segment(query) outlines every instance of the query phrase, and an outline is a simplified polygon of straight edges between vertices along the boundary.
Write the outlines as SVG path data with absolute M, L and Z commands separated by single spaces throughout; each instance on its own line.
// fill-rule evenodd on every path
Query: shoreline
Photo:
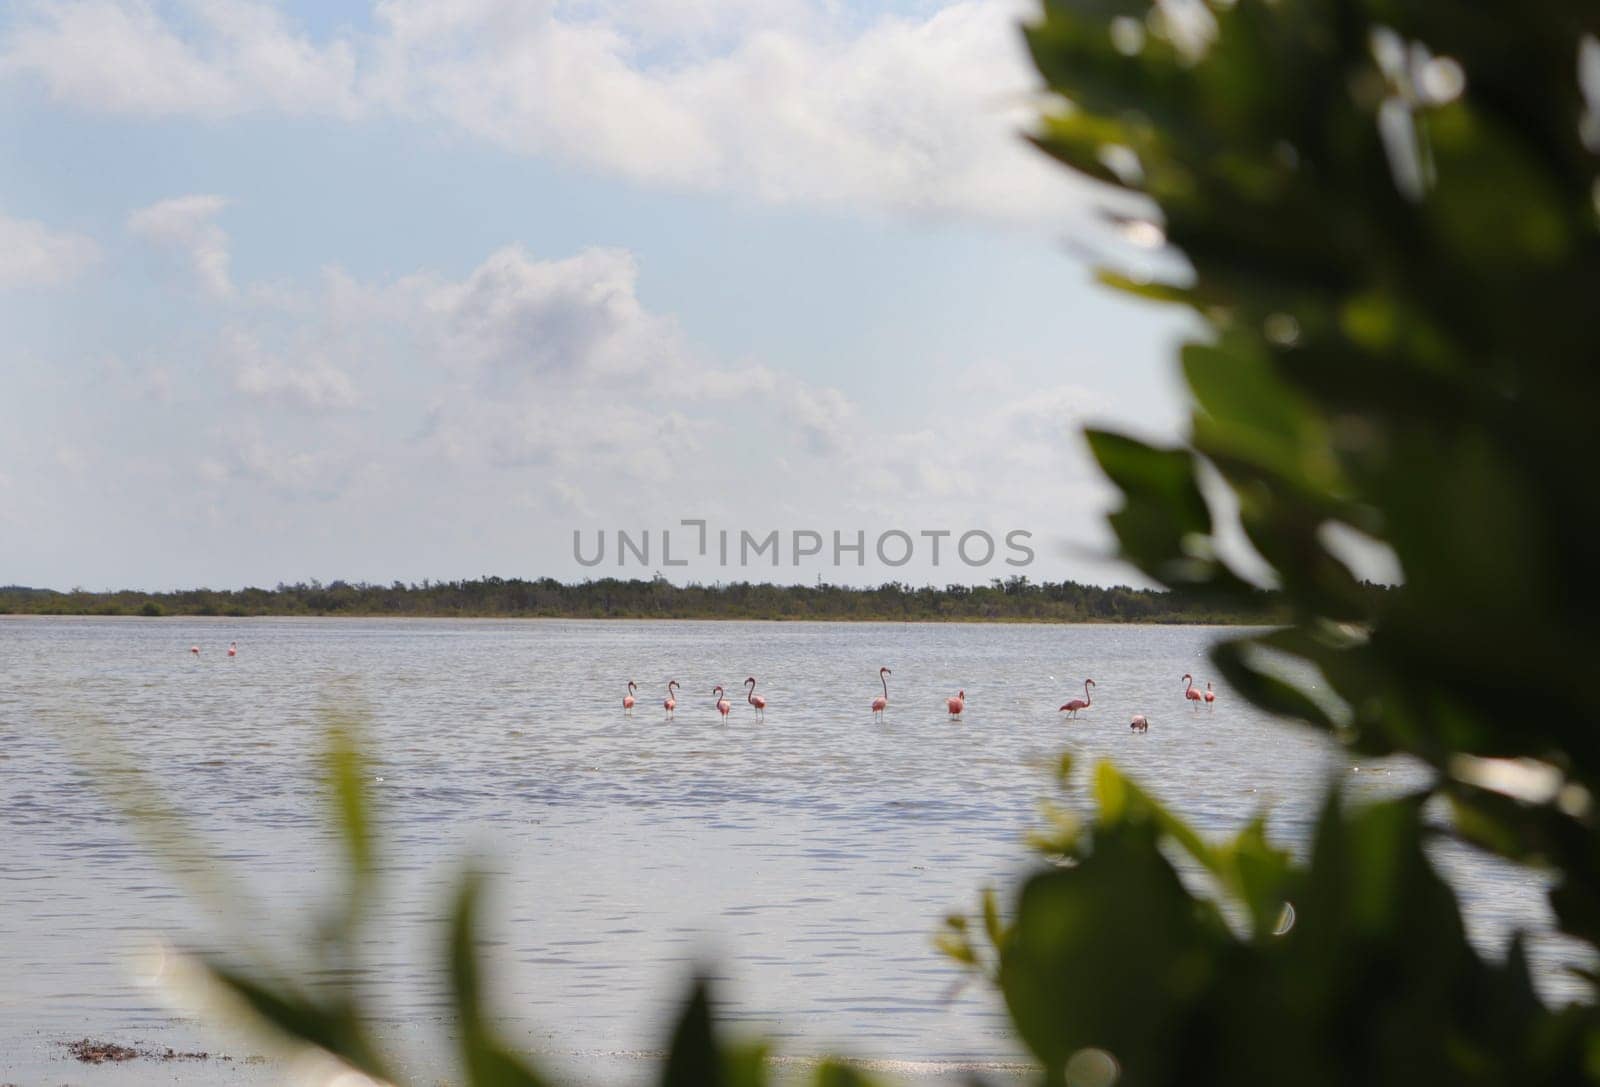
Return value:
M 1175 590 L 1032 581 L 1019 576 L 982 585 L 915 586 L 897 581 L 875 586 L 797 585 L 745 582 L 675 585 L 665 580 L 611 579 L 571 583 L 549 578 L 533 580 L 490 577 L 464 581 L 376 584 L 344 581 L 279 584 L 272 588 L 68 591 L 0 585 L 0 613 L 153 618 L 180 617 L 314 617 L 460 619 L 648 620 L 927 623 L 1150 623 L 1166 625 L 1270 625 L 1290 619 L 1283 597 L 1269 589 L 1249 589 L 1223 597 Z
M 331 1058 L 307 1049 L 278 1049 L 274 1043 L 251 1043 L 252 1032 L 245 1027 L 228 1031 L 240 1045 L 225 1047 L 215 1025 L 191 1020 L 175 1031 L 173 1025 L 110 1031 L 94 1037 L 36 1037 L 19 1052 L 0 1059 L 0 1087 L 9 1087 L 43 1077 L 73 1087 L 73 1082 L 115 1083 L 121 1087 L 227 1085 L 257 1087 L 318 1077 L 340 1067 Z M 956 1057 L 938 1058 L 854 1057 L 847 1055 L 784 1054 L 770 1053 L 765 1062 L 777 1085 L 803 1082 L 820 1064 L 833 1063 L 874 1075 L 885 1085 L 952 1087 L 979 1073 L 996 1086 L 1030 1083 L 1041 1069 L 1026 1059 Z M 599 1050 L 552 1045 L 526 1051 L 556 1083 L 584 1087 L 621 1083 L 634 1087 L 655 1083 L 668 1054 L 663 1050 Z M 455 1070 L 454 1062 L 424 1044 L 411 1052 L 400 1051 L 400 1069 L 420 1078 L 445 1082 Z M 160 1036 L 173 1033 L 191 1037 L 213 1036 L 213 1051 L 183 1052 L 168 1047 Z M 391 1042 L 403 1037 L 416 1046 L 419 1023 L 387 1023 L 379 1028 Z
M 66 612 L 0 612 L 0 620 L 110 620 L 148 623 L 244 621 L 325 619 L 329 620 L 409 622 L 413 621 L 564 622 L 674 623 L 678 622 L 804 624 L 955 626 L 969 625 L 1123 627 L 1184 627 L 1267 628 L 1282 626 L 1286 621 L 1266 618 L 1122 619 L 1078 619 L 964 616 L 941 618 L 905 618 L 870 616 L 778 617 L 711 615 L 676 615 L 672 616 L 457 613 L 409 613 L 405 614 L 348 612 L 225 614 L 184 613 L 149 616 L 126 613 Z

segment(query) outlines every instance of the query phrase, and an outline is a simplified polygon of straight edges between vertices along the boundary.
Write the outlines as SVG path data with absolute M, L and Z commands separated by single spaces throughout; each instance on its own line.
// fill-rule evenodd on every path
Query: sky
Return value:
M 1041 100 L 1016 27 L 1030 8 L 1013 0 L 909 0 L 871 5 L 822 0 L 384 0 L 375 4 L 251 0 L 9 0 L 0 9 L 0 583 L 104 589 L 232 588 L 300 581 L 609 576 L 852 584 L 985 582 L 995 577 L 1137 582 L 1110 554 L 1104 514 L 1116 501 L 1081 443 L 1085 423 L 1175 440 L 1187 416 L 1172 349 L 1194 330 L 1181 313 L 1116 296 L 1093 283 L 1086 250 L 1122 266 L 1156 259 L 1121 245 L 1097 217 L 1107 197 L 1053 165 L 1020 137 Z

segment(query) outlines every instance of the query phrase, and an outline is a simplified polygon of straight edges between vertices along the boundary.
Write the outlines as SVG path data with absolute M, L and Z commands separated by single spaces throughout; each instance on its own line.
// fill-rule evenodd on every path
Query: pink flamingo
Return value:
M 750 676 L 744 683 L 749 689 L 747 693 L 747 701 L 754 710 L 758 711 L 763 720 L 766 704 L 766 700 L 762 697 L 755 694 L 756 679 Z
M 1092 679 L 1086 679 L 1084 683 L 1085 697 L 1081 699 L 1074 698 L 1059 708 L 1058 712 L 1066 711 L 1073 717 L 1077 717 L 1078 711 L 1092 706 L 1092 696 L 1090 688 L 1096 685 Z
M 873 700 L 871 704 L 871 710 L 881 721 L 883 712 L 887 709 L 888 701 L 886 676 L 893 673 L 886 667 L 880 667 L 880 681 L 883 685 L 883 695 Z
M 190 653 L 195 656 L 200 656 L 200 647 L 197 645 L 192 645 L 190 648 Z
M 1205 702 L 1210 709 L 1214 704 L 1216 700 L 1216 696 L 1212 688 L 1212 684 L 1209 680 L 1206 685 L 1206 690 L 1203 696 Z
M 1149 724 L 1146 716 L 1142 714 L 1136 714 L 1131 718 L 1130 729 L 1134 731 L 1141 732 L 1148 731 Z
M 964 710 L 965 696 L 964 690 L 960 690 L 957 696 L 947 699 L 947 709 L 950 717 L 955 718 L 960 717 Z
M 231 642 L 227 651 L 227 656 L 231 658 L 237 656 L 237 642 Z
M 631 714 L 636 702 L 633 692 L 637 689 L 636 684 L 630 680 L 627 685 L 628 692 L 624 697 L 622 704 L 626 713 Z
M 675 679 L 670 681 L 667 686 L 668 694 L 663 703 L 664 709 L 669 718 L 675 716 L 676 702 L 673 691 L 681 685 Z
M 1187 682 L 1185 693 L 1185 699 L 1195 703 L 1197 709 L 1203 698 L 1202 693 L 1198 690 L 1194 688 L 1192 675 L 1187 673 L 1181 678 Z
M 731 705 L 724 696 L 725 692 L 723 686 L 719 685 L 713 688 L 712 694 L 717 695 L 716 708 L 725 722 L 731 709 Z

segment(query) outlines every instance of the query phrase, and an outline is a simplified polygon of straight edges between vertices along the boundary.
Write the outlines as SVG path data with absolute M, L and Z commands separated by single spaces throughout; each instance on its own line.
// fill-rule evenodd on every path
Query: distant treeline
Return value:
M 1275 595 L 1263 590 L 1251 608 L 1223 608 L 1170 591 L 1084 585 L 1072 582 L 1036 583 L 1020 576 L 982 586 L 917 587 L 894 582 L 871 588 L 746 583 L 676 586 L 666 581 L 605 579 L 573 583 L 488 577 L 476 580 L 381 585 L 335 581 L 228 590 L 198 589 L 165 593 L 58 591 L 0 586 L 0 614 L 172 616 L 238 616 L 493 617 L 939 621 L 1146 622 L 1159 623 L 1274 623 L 1285 619 Z

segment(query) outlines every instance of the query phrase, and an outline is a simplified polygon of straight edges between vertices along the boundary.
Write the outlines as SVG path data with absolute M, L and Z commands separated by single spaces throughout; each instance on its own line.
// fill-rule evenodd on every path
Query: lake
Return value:
M 1362 765 L 1313 732 L 1280 724 L 1242 703 L 1211 670 L 1205 651 L 1230 630 L 1202 627 L 277 619 L 0 619 L 0 1017 L 0 1082 L 278 1082 L 282 1066 L 248 1061 L 258 1044 L 176 1010 L 136 953 L 163 937 L 181 946 L 231 946 L 238 926 L 272 947 L 292 947 L 316 922 L 305 903 L 335 885 L 338 855 L 318 805 L 319 707 L 365 707 L 389 908 L 368 932 L 359 973 L 383 1012 L 382 1034 L 424 1083 L 446 1072 L 438 922 L 453 878 L 475 858 L 491 873 L 486 950 L 505 1036 L 580 1082 L 647 1079 L 687 977 L 706 963 L 734 1030 L 764 1033 L 793 1058 L 840 1051 L 924 1078 L 975 1066 L 1003 1073 L 1022 1057 L 994 997 L 980 988 L 953 989 L 960 975 L 930 948 L 942 915 L 971 908 L 982 885 L 1008 886 L 1033 863 L 1022 842 L 1063 747 L 1087 764 L 1110 757 L 1206 831 L 1223 835 L 1269 804 L 1277 837 L 1301 845 L 1327 781 L 1338 777 L 1360 794 L 1397 792 L 1426 779 L 1406 762 Z M 107 778 L 130 760 L 145 768 L 167 799 L 189 814 L 259 904 L 259 913 L 193 900 L 135 840 L 102 797 Z M 1459 850 L 1437 854 L 1465 898 L 1474 940 L 1493 950 L 1517 927 L 1547 931 L 1550 918 L 1537 877 Z M 71 1063 L 61 1042 L 85 1036 L 143 1045 L 228 1052 L 233 1062 L 86 1069 Z M 1555 998 L 1571 948 L 1546 934 L 1532 943 L 1542 985 Z M 1182 698 L 1184 672 L 1216 682 L 1219 703 L 1196 712 Z M 128 754 L 85 764 L 71 750 L 105 734 Z M 869 713 L 881 666 L 890 666 L 890 707 L 881 725 Z M 1094 706 L 1073 722 L 1056 709 L 1095 678 Z M 764 723 L 742 701 L 748 674 L 769 702 Z M 669 678 L 682 681 L 676 720 L 665 721 L 660 702 Z M 948 721 L 943 700 L 966 690 L 965 720 Z M 726 684 L 734 711 L 721 722 L 711 688 Z M 632 718 L 620 709 L 629 678 L 642 688 Z M 1150 716 L 1148 734 L 1129 733 L 1132 712 Z

